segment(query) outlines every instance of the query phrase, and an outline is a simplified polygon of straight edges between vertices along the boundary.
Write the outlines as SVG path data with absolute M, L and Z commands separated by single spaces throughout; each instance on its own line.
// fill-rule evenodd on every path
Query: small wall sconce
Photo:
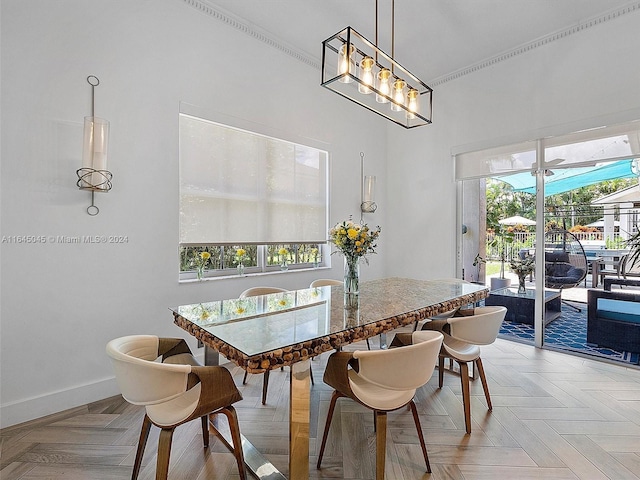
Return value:
M 377 205 L 375 202 L 375 190 L 376 176 L 364 176 L 364 152 L 360 152 L 361 160 L 361 179 L 362 183 L 361 194 L 361 213 L 373 213 L 377 210 Z
M 109 122 L 103 118 L 95 117 L 95 100 L 94 91 L 101 81 L 96 77 L 92 75 L 87 77 L 87 81 L 91 86 L 91 116 L 84 118 L 83 166 L 76 171 L 78 177 L 77 186 L 82 190 L 91 190 L 91 205 L 86 209 L 89 215 L 94 216 L 99 213 L 99 209 L 94 203 L 94 192 L 108 192 L 112 187 L 112 173 L 107 170 L 109 126 Z

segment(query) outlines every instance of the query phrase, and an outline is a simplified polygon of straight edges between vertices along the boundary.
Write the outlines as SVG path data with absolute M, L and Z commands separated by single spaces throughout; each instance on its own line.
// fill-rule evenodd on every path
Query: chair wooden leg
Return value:
M 245 370 L 243 378 L 242 384 L 245 385 L 247 380 L 248 372 Z
M 173 427 L 168 429 L 162 429 L 159 436 L 157 457 L 156 474 L 156 480 L 167 480 L 168 474 L 170 456 L 172 436 L 174 431 Z
M 330 401 L 330 404 L 326 421 L 320 449 L 317 464 L 316 466 L 319 470 L 321 467 L 321 463 L 323 456 L 329 431 L 331 424 L 334 411 L 337 399 L 343 396 L 338 391 L 334 391 Z
M 136 480 L 138 477 L 144 452 L 149 434 L 151 426 L 151 422 L 148 416 L 145 414 L 142 425 L 137 449 L 131 480 Z
M 438 369 L 439 387 L 441 389 L 443 385 L 444 371 L 445 357 L 441 355 L 439 357 Z
M 408 404 L 412 412 L 418 435 L 419 439 L 426 465 L 428 473 L 431 473 L 431 469 L 425 442 L 418 415 L 417 409 L 413 400 Z
M 209 446 L 209 430 L 208 426 L 209 424 L 209 420 L 208 415 L 205 415 L 201 417 L 202 430 L 203 434 L 203 443 L 205 449 Z
M 466 432 L 471 434 L 471 423 L 470 400 L 470 391 L 468 371 L 468 366 L 466 362 L 457 361 L 460 368 L 460 372 L 462 391 L 463 401 L 465 420 Z
M 488 410 L 492 411 L 492 405 L 490 395 L 482 362 L 480 356 L 474 361 L 478 371 L 484 391 L 485 397 L 487 402 Z
M 386 446 L 387 414 L 383 411 L 375 411 L 376 425 L 376 480 L 384 480 L 385 470 Z
M 266 404 L 267 392 L 268 388 L 269 376 L 270 371 L 266 370 L 263 375 L 264 375 L 263 380 L 262 402 L 262 406 Z
M 231 434 L 233 445 L 233 452 L 237 463 L 239 474 L 241 480 L 246 480 L 247 477 L 242 447 L 242 440 L 241 440 L 239 424 L 236 411 L 233 406 L 229 406 L 222 409 L 221 412 L 227 417 Z

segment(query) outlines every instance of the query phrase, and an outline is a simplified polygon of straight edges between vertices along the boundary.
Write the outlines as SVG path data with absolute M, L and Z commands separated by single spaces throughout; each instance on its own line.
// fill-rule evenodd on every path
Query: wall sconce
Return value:
M 364 152 L 360 152 L 361 160 L 361 180 L 362 184 L 361 193 L 361 214 L 366 213 L 373 213 L 377 210 L 377 205 L 375 202 L 375 190 L 376 176 L 364 176 Z M 361 216 L 361 223 L 362 221 L 362 214 Z
M 91 190 L 91 205 L 86 209 L 89 215 L 94 216 L 99 213 L 99 209 L 94 203 L 94 192 L 108 192 L 112 187 L 112 173 L 107 170 L 109 126 L 109 121 L 95 116 L 95 100 L 94 91 L 101 81 L 96 77 L 91 75 L 87 77 L 87 81 L 91 86 L 91 116 L 84 117 L 83 166 L 76 171 L 78 177 L 77 184 L 80 190 Z

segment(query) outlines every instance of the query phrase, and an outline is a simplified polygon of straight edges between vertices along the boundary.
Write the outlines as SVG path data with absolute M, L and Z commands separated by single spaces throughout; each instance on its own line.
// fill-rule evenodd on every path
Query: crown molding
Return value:
M 434 79 L 426 83 L 433 87 L 438 86 L 512 58 L 553 42 L 602 24 L 628 14 L 640 11 L 640 0 L 635 0 L 626 5 L 603 13 L 566 28 L 542 37 L 453 72 Z M 217 6 L 212 5 L 203 0 L 181 0 L 193 8 L 246 34 L 257 40 L 277 49 L 303 63 L 319 70 L 322 68 L 320 59 L 300 50 L 256 25 L 249 22 Z
M 470 74 L 525 53 L 553 42 L 602 24 L 620 17 L 627 14 L 640 11 L 640 1 L 636 0 L 626 5 L 606 12 L 581 22 L 575 25 L 568 27 L 519 46 L 448 74 L 444 75 L 433 80 L 427 83 L 433 87 L 438 86 L 466 75 Z
M 287 43 L 280 38 L 270 33 L 256 25 L 241 18 L 225 10 L 218 6 L 214 6 L 202 0 L 183 0 L 183 2 L 204 14 L 224 23 L 231 27 L 236 29 L 255 39 L 264 43 L 288 55 L 305 64 L 320 70 L 321 68 L 321 63 L 319 59 Z

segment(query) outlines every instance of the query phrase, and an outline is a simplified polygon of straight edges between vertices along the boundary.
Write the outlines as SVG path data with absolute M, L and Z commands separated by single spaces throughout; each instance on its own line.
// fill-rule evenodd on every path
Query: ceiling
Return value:
M 618 0 L 396 0 L 395 5 L 395 59 L 427 83 L 461 70 L 552 34 L 574 28 L 600 16 L 629 7 L 636 13 L 640 7 L 640 1 Z M 316 59 L 321 59 L 321 41 L 349 25 L 375 43 L 375 0 L 203 0 L 218 10 L 238 17 Z M 391 54 L 391 0 L 378 0 L 379 10 L 378 33 L 378 47 Z

